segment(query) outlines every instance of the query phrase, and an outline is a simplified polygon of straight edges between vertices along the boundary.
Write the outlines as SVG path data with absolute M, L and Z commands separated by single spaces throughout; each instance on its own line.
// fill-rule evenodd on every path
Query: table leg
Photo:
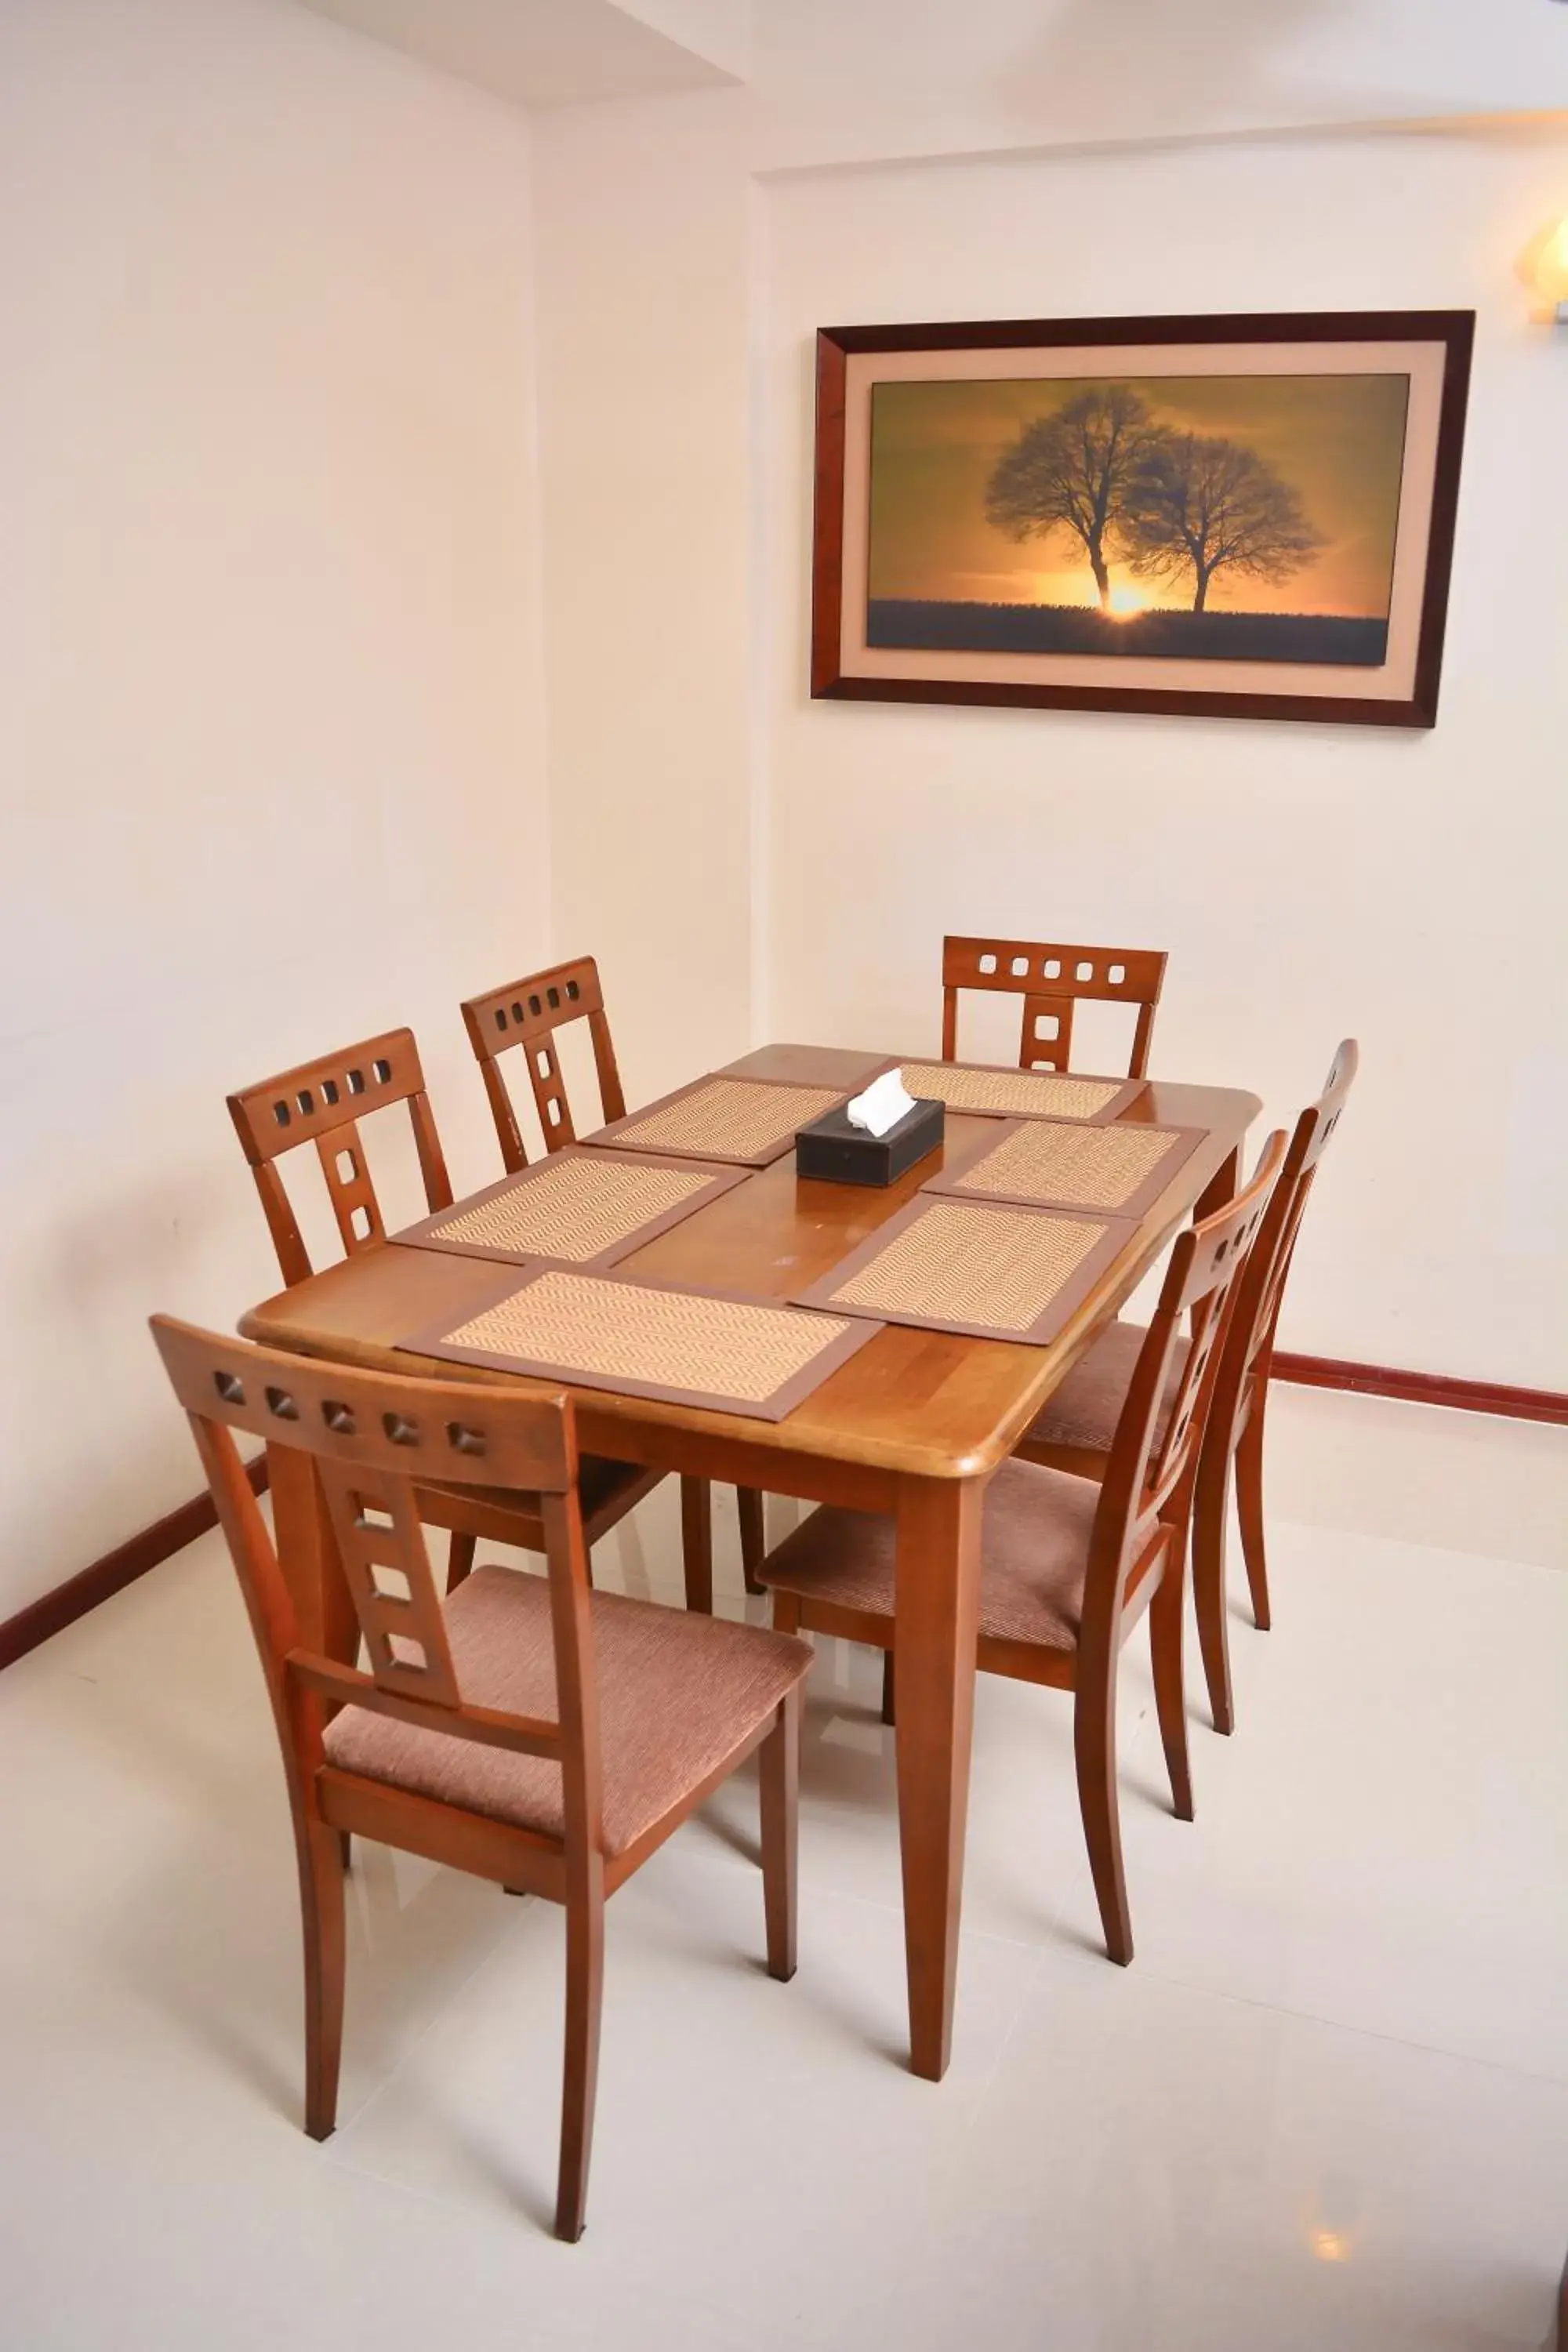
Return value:
M 895 1657 L 898 1775 L 912 2071 L 929 2079 L 941 2080 L 950 2058 L 972 1742 L 980 1569 L 980 1525 L 984 1480 L 902 1479 L 897 1507 Z
M 1199 1197 L 1193 1211 L 1193 1222 L 1196 1223 L 1233 1200 L 1240 1187 L 1241 1153 L 1239 1144 L 1215 1171 Z
M 295 1608 L 300 1646 L 342 1663 L 353 1663 L 358 1656 L 360 1631 L 347 1586 L 340 1570 L 330 1519 L 310 1456 L 300 1449 L 268 1444 L 267 1451 L 276 1548 L 281 1573 Z

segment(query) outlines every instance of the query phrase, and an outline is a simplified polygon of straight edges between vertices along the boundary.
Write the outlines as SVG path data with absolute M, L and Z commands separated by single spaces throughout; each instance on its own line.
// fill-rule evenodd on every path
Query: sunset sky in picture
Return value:
M 1090 605 L 1098 601 L 1083 543 L 1065 527 L 1019 542 L 986 521 L 985 497 L 990 470 L 1026 426 L 1106 378 L 881 383 L 872 387 L 869 593 L 870 597 Z M 1407 376 L 1388 374 L 1215 375 L 1124 379 L 1145 399 L 1154 421 L 1181 431 L 1235 440 L 1265 459 L 1297 493 L 1308 520 L 1327 544 L 1279 583 L 1219 570 L 1208 595 L 1211 609 L 1387 617 L 1408 398 Z M 1184 610 L 1193 603 L 1190 573 L 1174 582 L 1139 580 L 1112 557 L 1113 601 Z

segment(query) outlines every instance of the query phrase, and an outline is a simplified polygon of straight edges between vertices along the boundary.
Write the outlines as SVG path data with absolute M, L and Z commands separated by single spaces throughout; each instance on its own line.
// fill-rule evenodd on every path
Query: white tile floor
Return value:
M 374 1848 L 356 1866 L 342 2127 L 324 2149 L 299 2132 L 299 2004 L 290 1843 L 270 1726 L 234 1584 L 215 1542 L 196 1547 L 0 1679 L 0 2345 L 5 2352 L 200 2352 L 509 2343 L 554 2347 L 984 2347 L 1014 2352 L 1535 2352 L 1568 2239 L 1568 1452 L 1561 1433 L 1280 1390 L 1272 1435 L 1277 1632 L 1236 1625 L 1239 1732 L 1215 1740 L 1194 1691 L 1197 1823 L 1165 1812 L 1142 1637 L 1124 1664 L 1124 1823 L 1139 1958 L 1124 1974 L 1100 1958 L 1073 1800 L 1067 1702 L 995 1681 L 981 1683 L 955 2063 L 940 2088 L 900 2069 L 904 2018 L 891 1758 L 870 1660 L 825 1643 L 807 1727 L 801 1971 L 787 1989 L 764 1977 L 748 1787 L 685 1832 L 612 1906 L 605 2056 L 589 2234 L 573 2250 L 546 2235 L 558 2112 L 560 1916 Z M 661 1496 L 605 1563 L 632 1590 L 670 1591 L 672 1515 Z

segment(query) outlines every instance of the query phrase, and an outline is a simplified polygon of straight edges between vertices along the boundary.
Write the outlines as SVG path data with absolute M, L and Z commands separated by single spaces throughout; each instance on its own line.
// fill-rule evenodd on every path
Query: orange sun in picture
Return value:
M 1111 619 L 1124 622 L 1151 608 L 1152 600 L 1147 593 L 1136 586 L 1123 583 L 1110 589 L 1107 612 Z

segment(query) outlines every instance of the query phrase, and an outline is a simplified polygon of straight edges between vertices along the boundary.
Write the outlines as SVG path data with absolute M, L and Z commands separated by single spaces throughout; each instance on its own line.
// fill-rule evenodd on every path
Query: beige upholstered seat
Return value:
M 810 1668 L 810 1645 L 756 1628 L 596 1591 L 592 1594 L 592 1631 L 598 1691 L 604 1778 L 604 1851 L 616 1857 L 723 1761 Z M 328 1761 L 341 1769 L 558 1840 L 565 1833 L 559 1764 L 416 1727 L 350 1705 L 334 1718 L 324 1735 Z M 445 1612 L 453 1658 L 465 1703 L 525 1716 L 553 1718 L 557 1706 L 548 1582 L 541 1577 L 490 1565 L 475 1572 L 447 1598 Z
M 1095 1483 L 1015 1459 L 1002 1465 L 986 1492 L 982 1529 L 981 1638 L 1021 1643 L 1068 1654 L 1078 1647 L 1090 1536 L 1101 1492 Z M 894 1524 L 890 1517 L 824 1507 L 806 1519 L 764 1562 L 763 1582 L 800 1597 L 889 1619 L 894 1614 Z
M 1024 1448 L 1050 1444 L 1109 1454 L 1146 1330 L 1141 1326 L 1117 1322 L 1108 1325 L 1050 1397 L 1025 1434 Z M 1163 1444 L 1190 1349 L 1184 1338 L 1177 1343 L 1165 1384 L 1154 1435 L 1155 1451 Z

